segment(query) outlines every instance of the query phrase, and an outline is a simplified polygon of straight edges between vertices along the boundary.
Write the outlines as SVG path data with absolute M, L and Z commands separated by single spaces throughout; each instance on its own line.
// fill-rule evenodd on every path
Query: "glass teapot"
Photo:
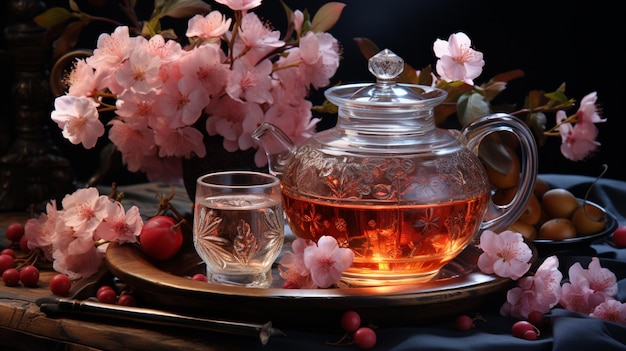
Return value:
M 356 255 L 353 264 L 342 276 L 342 281 L 355 286 L 377 286 L 418 283 L 433 279 L 444 266 L 458 255 L 486 229 L 497 232 L 505 230 L 520 216 L 532 194 L 537 172 L 537 149 L 532 133 L 524 123 L 507 114 L 494 114 L 476 120 L 456 134 L 435 126 L 433 108 L 446 99 L 447 93 L 435 87 L 397 83 L 396 79 L 403 70 L 404 61 L 389 50 L 383 50 L 369 60 L 369 69 L 376 77 L 376 84 L 351 84 L 334 87 L 325 91 L 326 98 L 339 107 L 336 127 L 315 134 L 297 148 L 277 126 L 264 122 L 252 135 L 264 148 L 268 156 L 270 172 L 280 177 L 285 211 L 291 230 L 298 237 L 315 241 L 325 234 L 336 238 L 340 246 L 352 249 Z M 496 131 L 510 131 L 518 137 L 521 148 L 521 179 L 517 193 L 509 204 L 500 207 L 491 201 L 491 187 L 484 168 L 477 155 L 480 143 L 485 136 Z

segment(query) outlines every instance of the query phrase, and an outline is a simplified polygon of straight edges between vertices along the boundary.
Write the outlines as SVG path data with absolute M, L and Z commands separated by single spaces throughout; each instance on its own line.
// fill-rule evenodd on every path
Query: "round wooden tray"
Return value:
M 429 282 L 413 285 L 399 285 L 395 286 L 315 289 L 282 289 L 282 280 L 274 267 L 272 287 L 265 289 L 227 286 L 191 280 L 189 276 L 206 268 L 190 245 L 183 246 L 180 253 L 171 260 L 156 262 L 146 257 L 137 245 L 110 243 L 106 253 L 106 262 L 109 270 L 123 282 L 130 285 L 143 303 L 155 308 L 179 311 L 209 318 L 219 318 L 262 323 L 270 321 L 278 328 L 337 329 L 340 314 L 349 309 L 357 310 L 365 320 L 380 326 L 387 325 L 412 325 L 428 323 L 466 311 L 471 311 L 491 296 L 512 284 L 511 280 L 481 273 L 474 267 L 480 251 L 472 245 L 444 268 L 436 278 Z

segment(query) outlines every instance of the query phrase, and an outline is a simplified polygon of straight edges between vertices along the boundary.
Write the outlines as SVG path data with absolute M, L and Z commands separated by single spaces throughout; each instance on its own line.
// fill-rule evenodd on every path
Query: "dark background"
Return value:
M 540 173 L 564 173 L 597 176 L 602 172 L 602 164 L 608 164 L 608 171 L 603 177 L 626 180 L 626 151 L 623 134 L 626 125 L 620 99 L 624 94 L 623 18 L 623 13 L 617 9 L 617 2 L 602 1 L 584 2 L 560 1 L 480 1 L 440 0 L 436 1 L 396 0 L 343 0 L 346 6 L 338 23 L 329 31 L 340 41 L 342 48 L 342 62 L 331 84 L 372 81 L 366 62 L 353 39 L 357 37 L 366 37 L 372 40 L 381 48 L 389 48 L 417 69 L 436 64 L 436 59 L 431 46 L 437 38 L 447 40 L 450 34 L 461 31 L 469 35 L 476 49 L 483 52 L 486 64 L 480 77 L 475 80 L 476 85 L 485 82 L 498 73 L 520 68 L 526 75 L 509 83 L 506 90 L 498 97 L 498 101 L 515 103 L 520 107 L 527 92 L 534 89 L 553 91 L 562 83 L 566 83 L 566 94 L 578 102 L 588 93 L 596 91 L 606 123 L 598 124 L 600 148 L 598 153 L 585 161 L 573 162 L 566 159 L 559 152 L 560 138 L 553 137 L 539 150 Z M 64 155 L 73 162 L 80 182 L 86 180 L 97 167 L 99 148 L 88 150 L 70 144 L 64 139 L 55 124 L 51 123 L 50 131 L 55 143 Z M 282 31 L 286 25 L 285 15 L 278 0 L 264 0 L 262 7 L 252 10 Z M 284 0 L 291 9 L 308 9 L 313 15 L 326 0 Z M 109 32 L 114 28 L 91 27 L 81 38 L 79 46 L 94 48 L 97 34 L 105 30 Z M 121 172 L 116 174 L 114 180 L 120 183 L 144 180 L 141 176 Z M 140 0 L 138 10 L 141 18 L 148 18 L 153 1 Z M 103 8 L 91 7 L 90 11 L 111 12 L 116 1 L 99 0 Z M 164 28 L 171 25 L 179 29 L 178 34 L 183 36 L 186 22 L 165 21 Z M 328 128 L 335 124 L 332 116 L 325 116 L 319 128 Z M 313 103 L 322 103 L 323 97 L 321 90 L 312 94 Z M 47 1 L 48 6 L 66 6 L 68 1 Z M 83 9 L 87 9 L 86 1 L 77 0 Z M 3 79 L 3 91 L 7 91 L 8 80 Z M 548 115 L 549 123 L 554 121 L 554 115 Z M 100 148 L 107 141 L 102 138 Z

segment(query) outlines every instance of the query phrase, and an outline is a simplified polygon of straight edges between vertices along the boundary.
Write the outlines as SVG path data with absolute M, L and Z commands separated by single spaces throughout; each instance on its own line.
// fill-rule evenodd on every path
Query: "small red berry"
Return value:
M 16 254 L 14 250 L 10 248 L 6 248 L 1 251 L 0 250 L 0 255 L 8 255 L 14 258 L 16 258 Z
M 459 315 L 455 321 L 455 326 L 457 330 L 462 331 L 467 331 L 473 328 L 474 326 L 474 322 L 472 318 L 470 316 L 466 315 Z
M 17 286 L 19 283 L 19 276 L 20 274 L 18 270 L 14 268 L 7 268 L 2 274 L 2 279 L 4 282 L 6 286 Z
M 40 273 L 38 268 L 32 265 L 23 266 L 19 272 L 20 274 L 19 278 L 23 285 L 27 287 L 35 287 L 38 285 Z
M 376 332 L 375 334 L 374 330 L 368 327 L 361 327 L 354 332 L 353 339 L 354 343 L 358 348 L 363 349 L 369 349 L 374 347 L 376 343 L 377 339 Z
M 529 340 L 530 334 L 526 333 L 530 331 L 535 333 L 535 340 L 538 335 L 538 330 L 534 325 L 527 321 L 518 321 L 513 324 L 512 328 L 512 332 L 513 336 L 524 339 Z
M 13 242 L 19 242 L 22 237 L 23 237 L 24 233 L 24 226 L 23 224 L 18 222 L 14 222 L 9 225 L 6 229 L 6 238 L 9 240 Z
M 49 283 L 50 290 L 54 295 L 61 296 L 66 296 L 69 292 L 71 288 L 72 283 L 69 277 L 65 274 L 59 273 L 52 277 Z
M 98 291 L 96 295 L 97 300 L 102 303 L 115 304 L 117 301 L 117 295 L 116 291 L 112 288 L 110 287 L 102 289 L 102 286 Z
M 199 273 L 192 275 L 191 279 L 197 281 L 207 282 L 207 276 L 203 274 Z
M 129 294 L 124 294 L 120 295 L 117 301 L 118 306 L 119 305 L 126 306 L 136 306 L 136 301 L 135 297 Z
M 25 253 L 29 253 L 31 250 L 28 246 L 28 239 L 26 236 L 22 236 L 22 237 L 19 241 L 19 247 L 21 251 Z
M 528 316 L 527 318 L 530 323 L 539 328 L 543 326 L 545 323 L 545 314 L 539 311 L 531 311 Z
M 0 274 L 1 274 L 7 269 L 11 268 L 15 268 L 15 261 L 14 257 L 11 256 L 6 254 L 1 254 L 0 257 Z
M 355 332 L 361 325 L 361 318 L 359 314 L 355 311 L 347 311 L 342 314 L 340 322 L 341 326 L 345 331 L 350 332 Z

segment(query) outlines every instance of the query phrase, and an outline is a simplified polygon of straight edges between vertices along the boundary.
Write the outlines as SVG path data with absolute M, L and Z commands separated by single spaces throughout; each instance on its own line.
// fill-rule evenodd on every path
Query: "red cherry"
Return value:
M 52 277 L 49 283 L 50 290 L 54 295 L 61 296 L 66 296 L 69 292 L 71 288 L 72 283 L 69 277 L 65 274 L 59 273 Z
M 13 256 L 5 254 L 1 254 L 0 257 L 0 274 L 1 274 L 7 269 L 11 268 L 15 268 L 15 260 Z
M 24 233 L 24 227 L 23 223 L 16 222 L 9 224 L 9 225 L 6 229 L 6 238 L 11 241 L 14 242 L 19 242 L 22 237 L 23 237 Z
M 354 343 L 358 348 L 363 349 L 369 349 L 375 346 L 377 339 L 376 334 L 372 328 L 366 327 L 361 327 L 354 332 L 353 339 Z
M 28 246 L 28 239 L 26 236 L 22 236 L 22 237 L 19 241 L 19 247 L 21 251 L 25 253 L 29 253 L 31 250 Z
M 457 330 L 462 331 L 466 331 L 471 329 L 474 327 L 474 323 L 473 318 L 467 315 L 459 315 L 455 321 L 455 326 Z
M 37 287 L 39 280 L 40 273 L 38 268 L 32 265 L 26 265 L 21 268 L 19 278 L 23 285 L 27 287 Z
M 6 248 L 1 251 L 0 250 L 0 255 L 4 255 L 2 254 L 8 255 L 14 258 L 16 258 L 16 254 L 14 250 L 10 248 Z
M 612 239 L 615 245 L 619 248 L 626 248 L 626 225 L 621 225 L 616 228 L 616 229 L 613 234 Z
M 164 216 L 155 216 L 148 219 L 143 226 L 139 238 L 140 244 L 143 251 L 150 257 L 157 260 L 165 260 L 171 258 L 178 252 L 182 245 L 183 237 L 180 226 L 176 225 L 174 218 L 162 215 Z
M 135 297 L 129 294 L 124 294 L 120 295 L 117 301 L 118 306 L 119 305 L 126 306 L 136 306 L 136 301 Z
M 18 270 L 14 268 L 9 268 L 5 270 L 4 270 L 2 274 L 2 281 L 3 279 L 5 285 L 10 287 L 17 286 L 19 283 L 19 276 L 20 274 Z
M 199 281 L 207 282 L 207 276 L 203 274 L 199 273 L 195 274 L 191 277 L 192 280 Z
M 340 322 L 343 329 L 348 332 L 353 332 L 357 330 L 360 326 L 361 324 L 361 318 L 359 314 L 357 312 L 353 311 L 347 311 L 342 314 Z

